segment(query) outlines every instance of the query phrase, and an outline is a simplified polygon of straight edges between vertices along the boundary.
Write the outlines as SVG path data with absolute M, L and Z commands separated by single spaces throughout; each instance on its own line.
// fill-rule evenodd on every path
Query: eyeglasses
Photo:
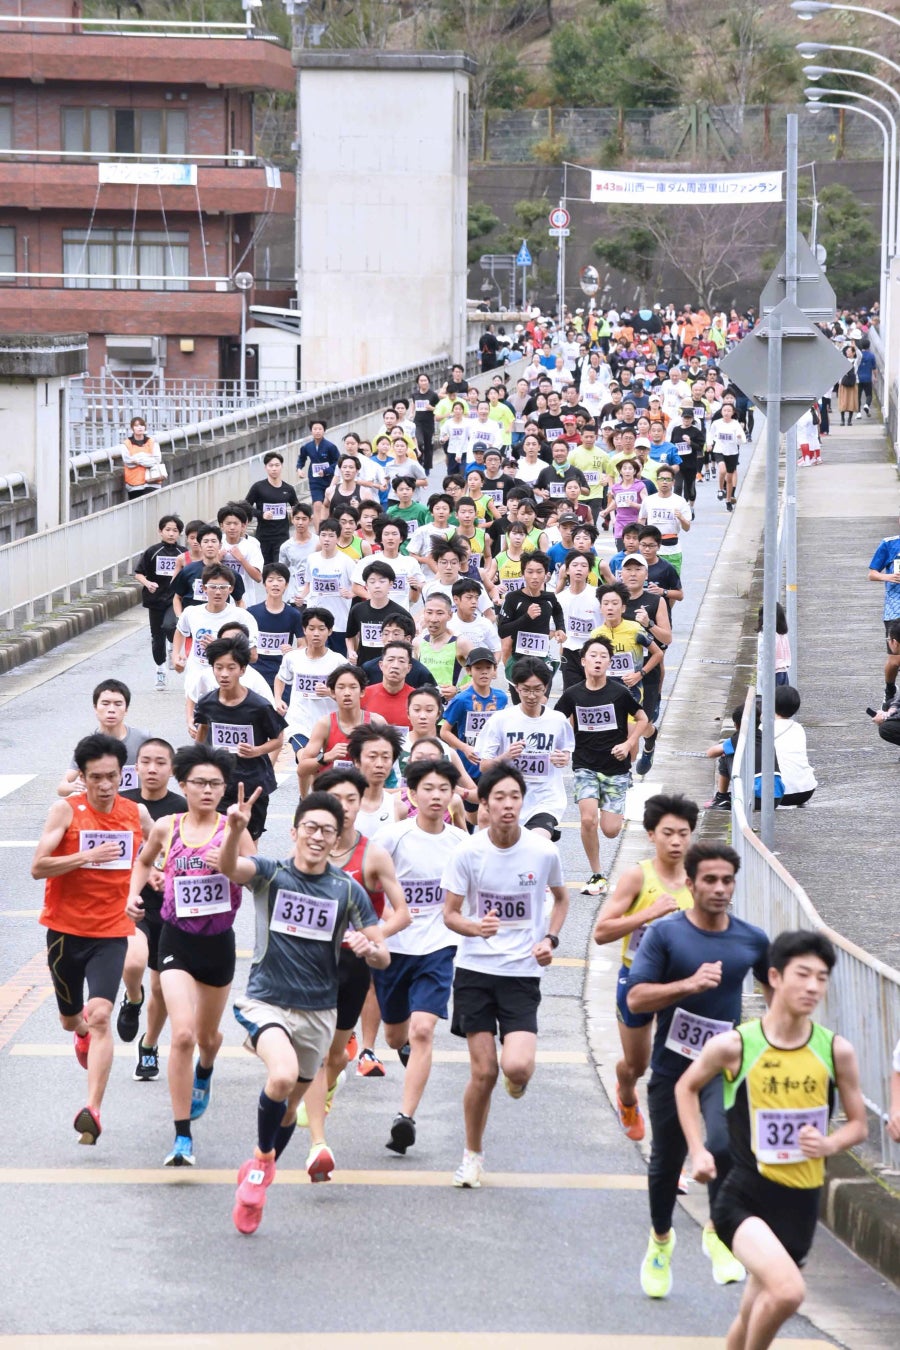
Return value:
M 336 838 L 338 834 L 337 828 L 332 825 L 324 825 L 311 821 L 303 820 L 299 823 L 298 827 L 307 837 L 312 838 L 318 835 L 327 840 Z
M 217 584 L 207 583 L 205 587 L 206 591 L 209 592 L 227 591 L 233 589 L 226 584 Z
M 220 778 L 215 779 L 195 778 L 185 780 L 185 786 L 197 787 L 201 789 L 206 788 L 214 789 L 219 788 L 224 788 L 225 784 L 224 780 Z

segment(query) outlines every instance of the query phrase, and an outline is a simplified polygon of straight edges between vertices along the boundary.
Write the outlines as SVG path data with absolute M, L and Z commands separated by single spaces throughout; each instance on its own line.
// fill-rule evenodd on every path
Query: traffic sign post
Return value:
M 522 308 L 524 312 L 527 307 L 527 268 L 531 267 L 532 263 L 532 256 L 528 248 L 527 240 L 523 239 L 515 260 L 515 265 L 522 268 Z
M 569 228 L 571 217 L 565 206 L 564 200 L 560 200 L 558 207 L 551 209 L 548 216 L 551 237 L 556 237 L 558 241 L 557 310 L 557 318 L 561 329 L 564 325 L 565 293 L 565 240 L 570 233 Z

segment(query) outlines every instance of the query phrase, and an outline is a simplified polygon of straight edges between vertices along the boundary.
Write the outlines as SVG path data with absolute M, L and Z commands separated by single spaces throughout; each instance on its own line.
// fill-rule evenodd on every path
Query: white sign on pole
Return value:
M 197 182 L 197 166 L 193 164 L 142 163 L 136 162 L 101 162 L 98 167 L 100 183 L 108 183 L 138 185 L 183 186 L 195 186 Z
M 569 228 L 550 228 L 548 231 L 548 236 L 556 238 L 562 238 L 569 237 L 571 232 Z
M 782 172 L 707 175 L 701 174 L 654 174 L 613 172 L 602 170 L 591 173 L 591 201 L 651 204 L 726 204 L 782 201 Z

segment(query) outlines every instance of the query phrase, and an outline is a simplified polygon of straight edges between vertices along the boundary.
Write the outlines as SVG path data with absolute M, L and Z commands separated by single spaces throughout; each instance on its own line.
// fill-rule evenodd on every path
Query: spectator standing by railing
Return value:
M 129 433 L 121 444 L 126 490 L 129 501 L 158 490 L 167 477 L 167 471 L 162 462 L 161 450 L 157 442 L 147 434 L 146 424 L 141 417 L 135 417 L 131 420 Z

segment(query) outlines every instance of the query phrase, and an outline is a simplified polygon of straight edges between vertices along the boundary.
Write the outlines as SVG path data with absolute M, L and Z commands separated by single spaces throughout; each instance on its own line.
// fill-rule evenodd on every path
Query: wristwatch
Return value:
M 325 757 L 325 749 L 321 748 L 316 757 L 317 762 L 320 764 L 324 763 Z
M 551 933 L 546 933 L 543 940 L 549 941 L 554 952 L 560 946 L 560 940 L 558 935 Z

